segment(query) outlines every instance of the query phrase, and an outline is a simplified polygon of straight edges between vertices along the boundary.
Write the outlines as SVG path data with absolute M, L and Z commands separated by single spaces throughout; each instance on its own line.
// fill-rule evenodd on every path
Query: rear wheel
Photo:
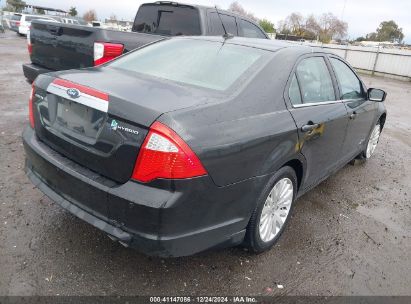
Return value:
M 271 179 L 264 189 L 258 201 L 257 206 L 252 215 L 248 226 L 246 239 L 248 247 L 253 251 L 259 253 L 270 249 L 276 242 L 284 230 L 290 216 L 297 189 L 297 180 L 295 172 L 292 168 L 287 166 L 280 169 Z

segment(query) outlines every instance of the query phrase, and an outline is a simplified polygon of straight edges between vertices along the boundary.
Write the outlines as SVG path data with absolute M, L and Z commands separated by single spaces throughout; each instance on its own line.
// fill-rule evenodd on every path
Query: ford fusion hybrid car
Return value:
M 22 134 L 26 155 L 26 172 L 32 183 L 59 205 L 107 234 L 116 241 L 150 255 L 170 257 L 190 255 L 210 249 L 242 244 L 257 253 L 270 249 L 282 233 L 289 219 L 296 199 L 355 158 L 369 159 L 373 155 L 386 120 L 385 91 L 367 88 L 351 67 L 341 58 L 324 50 L 281 42 L 255 39 L 211 37 L 177 37 L 150 44 L 98 67 L 39 75 L 34 83 L 29 103 L 29 124 Z

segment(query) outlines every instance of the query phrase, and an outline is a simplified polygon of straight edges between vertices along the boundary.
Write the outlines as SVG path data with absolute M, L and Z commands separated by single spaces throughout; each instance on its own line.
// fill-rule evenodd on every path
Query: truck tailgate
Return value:
M 124 53 L 149 43 L 164 39 L 164 37 L 155 35 L 127 32 L 123 32 L 77 25 L 72 25 L 43 21 L 33 21 L 31 26 L 30 35 L 32 47 L 31 59 L 32 63 L 54 71 L 82 68 L 94 66 L 94 42 L 104 42 L 121 43 L 125 46 Z

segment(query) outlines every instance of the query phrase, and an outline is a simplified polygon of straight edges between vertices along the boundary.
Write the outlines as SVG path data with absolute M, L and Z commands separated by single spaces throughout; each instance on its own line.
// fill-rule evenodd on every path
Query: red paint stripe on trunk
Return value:
M 86 86 L 74 83 L 73 82 L 58 78 L 56 78 L 53 82 L 54 84 L 68 88 L 75 88 L 79 90 L 81 92 L 103 100 L 107 101 L 109 100 L 109 96 L 105 93 L 91 88 Z

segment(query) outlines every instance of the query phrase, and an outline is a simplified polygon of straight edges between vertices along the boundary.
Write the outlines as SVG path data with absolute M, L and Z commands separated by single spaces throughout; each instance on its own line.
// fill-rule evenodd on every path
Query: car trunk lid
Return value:
M 141 146 L 151 124 L 163 113 L 195 105 L 201 102 L 201 98 L 183 87 L 140 78 L 106 68 L 91 69 L 86 77 L 85 71 L 66 72 L 60 73 L 60 77 L 54 79 L 42 90 L 36 90 L 35 99 L 35 110 L 39 119 L 36 120 L 36 132 L 40 139 L 54 149 L 74 161 L 119 183 L 124 183 L 130 179 Z

